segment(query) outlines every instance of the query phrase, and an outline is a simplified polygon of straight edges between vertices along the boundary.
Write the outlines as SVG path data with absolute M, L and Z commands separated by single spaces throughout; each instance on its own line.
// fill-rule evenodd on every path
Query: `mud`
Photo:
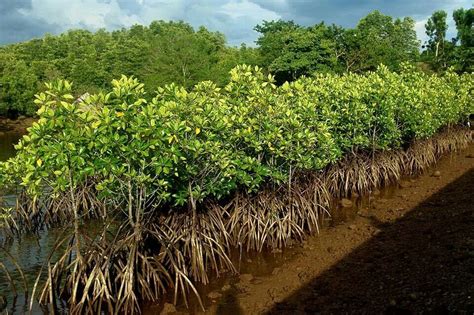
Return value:
M 32 125 L 37 119 L 35 118 L 22 116 L 16 119 L 12 119 L 6 118 L 0 116 L 0 136 L 4 133 L 10 133 L 8 132 L 24 134 L 26 133 L 26 129 Z
M 19 139 L 26 133 L 26 129 L 32 125 L 35 119 L 31 118 L 24 118 L 13 120 L 0 117 L 0 161 L 6 160 L 8 158 L 14 155 L 14 145 L 18 143 Z
M 308 238 L 303 244 L 276 253 L 244 258 L 240 266 L 241 276 L 214 280 L 212 284 L 201 289 L 207 311 L 203 312 L 192 302 L 190 308 L 180 305 L 172 313 L 217 314 L 262 314 L 373 313 L 402 314 L 423 313 L 474 313 L 474 144 L 467 149 L 442 158 L 435 166 L 417 178 L 406 178 L 396 186 L 373 191 L 371 195 L 352 199 L 352 207 L 338 207 L 319 235 Z M 145 314 L 158 313 L 163 307 L 159 305 L 145 308 Z

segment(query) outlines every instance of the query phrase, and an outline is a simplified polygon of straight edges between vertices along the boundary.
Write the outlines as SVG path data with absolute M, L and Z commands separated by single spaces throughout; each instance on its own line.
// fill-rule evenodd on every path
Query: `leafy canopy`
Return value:
M 0 185 L 15 185 L 20 183 L 30 195 L 37 196 L 48 188 L 53 195 L 93 183 L 98 194 L 104 198 L 120 201 L 124 182 L 145 188 L 155 196 L 157 207 L 171 208 L 183 206 L 191 200 L 201 202 L 209 198 L 221 198 L 239 190 L 256 191 L 265 184 L 286 182 L 292 170 L 317 171 L 336 161 L 348 152 L 355 150 L 389 150 L 413 139 L 429 137 L 443 127 L 463 120 L 473 113 L 473 74 L 457 75 L 450 71 L 442 77 L 423 74 L 408 66 L 403 66 L 400 73 L 390 72 L 386 66 L 364 75 L 350 74 L 341 75 L 321 74 L 311 78 L 303 77 L 291 83 L 276 86 L 273 77 L 264 75 L 261 68 L 242 65 L 231 70 L 229 82 L 223 89 L 208 81 L 199 82 L 190 92 L 180 85 L 172 84 L 157 88 L 152 99 L 148 100 L 145 86 L 135 78 L 123 76 L 118 80 L 113 80 L 111 90 L 93 94 L 81 101 L 75 101 L 72 95 L 72 85 L 67 81 L 56 81 L 46 86 L 46 91 L 35 95 L 39 119 L 17 145 L 18 154 L 13 158 L 0 164 Z

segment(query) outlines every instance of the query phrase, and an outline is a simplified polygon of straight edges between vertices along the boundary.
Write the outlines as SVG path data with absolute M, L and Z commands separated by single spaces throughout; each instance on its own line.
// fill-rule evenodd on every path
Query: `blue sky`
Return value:
M 424 40 L 424 24 L 433 11 L 441 9 L 448 11 L 450 28 L 448 32 L 448 38 L 455 36 L 455 30 L 451 15 L 454 9 L 462 7 L 467 8 L 472 7 L 474 0 L 301 0 L 102 0 L 0 0 L 0 44 L 12 43 L 42 36 L 46 33 L 58 34 L 72 28 L 85 28 L 93 31 L 102 28 L 111 30 L 132 25 L 137 23 L 147 25 L 154 20 L 184 20 L 196 27 L 203 25 L 210 29 L 223 32 L 231 45 L 246 43 L 252 45 L 258 35 L 252 28 L 263 20 L 290 19 L 302 25 L 310 25 L 323 21 L 353 28 L 359 19 L 371 11 L 376 9 L 395 17 L 411 16 L 417 21 L 416 27 L 419 39 Z

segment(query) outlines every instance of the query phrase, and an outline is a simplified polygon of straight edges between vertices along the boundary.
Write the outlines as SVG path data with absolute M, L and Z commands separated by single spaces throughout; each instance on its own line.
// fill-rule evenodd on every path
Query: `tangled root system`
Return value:
M 95 313 L 135 313 L 140 311 L 140 304 L 144 301 L 156 301 L 168 290 L 173 290 L 176 302 L 182 296 L 185 302 L 190 293 L 199 297 L 194 283 L 208 283 L 210 274 L 219 275 L 223 272 L 237 272 L 230 258 L 232 250 L 237 247 L 249 251 L 263 251 L 266 247 L 282 248 L 294 240 L 301 240 L 308 235 L 317 233 L 322 216 L 329 215 L 330 200 L 355 193 L 364 194 L 376 188 L 398 181 L 402 176 L 418 174 L 434 163 L 444 154 L 465 148 L 473 139 L 472 131 L 461 128 L 451 128 L 430 139 L 413 142 L 406 150 L 401 149 L 381 152 L 355 153 L 319 172 L 309 173 L 295 173 L 290 183 L 276 187 L 268 187 L 254 194 L 239 192 L 226 202 L 211 201 L 187 211 L 163 213 L 140 207 L 136 210 L 144 213 L 137 222 L 127 221 L 120 226 L 105 222 L 114 221 L 107 217 L 107 206 L 97 199 L 92 183 L 83 187 L 75 192 L 81 219 L 102 218 L 104 223 L 103 230 L 95 236 L 77 234 L 59 239 L 55 251 L 63 251 L 58 259 L 48 261 L 41 271 L 47 277 L 43 284 L 38 280 L 33 290 L 33 297 L 37 291 L 40 303 L 54 307 L 58 300 L 65 301 L 72 314 Z M 18 198 L 17 210 L 14 218 L 6 221 L 7 230 L 21 231 L 53 226 L 65 222 L 74 222 L 75 218 L 69 209 L 73 206 L 66 194 L 53 199 L 30 200 L 22 193 Z

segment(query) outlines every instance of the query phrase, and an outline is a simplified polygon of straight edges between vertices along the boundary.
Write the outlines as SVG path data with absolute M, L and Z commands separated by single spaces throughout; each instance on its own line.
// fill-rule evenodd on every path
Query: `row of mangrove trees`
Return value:
M 105 307 L 109 310 L 134 311 L 141 300 L 157 300 L 168 287 L 185 296 L 195 281 L 207 283 L 209 271 L 235 270 L 229 257 L 230 249 L 237 246 L 261 251 L 266 245 L 280 247 L 288 240 L 316 230 L 319 215 L 328 210 L 328 190 L 318 174 L 349 156 L 364 154 L 369 160 L 380 154 L 386 157 L 376 168 L 372 163 L 366 169 L 382 174 L 395 163 L 399 169 L 405 163 L 402 155 L 389 155 L 401 151 L 415 141 L 430 138 L 442 129 L 449 129 L 467 120 L 474 111 L 473 75 L 448 72 L 441 76 L 424 74 L 405 64 L 398 74 L 383 67 L 365 74 L 321 74 L 314 77 L 304 77 L 277 87 L 271 75 L 266 75 L 257 67 L 241 65 L 231 70 L 228 84 L 221 88 L 209 81 L 200 82 L 190 90 L 176 84 L 164 85 L 149 96 L 143 84 L 133 77 L 124 77 L 113 81 L 110 91 L 89 95 L 77 100 L 73 96 L 73 84 L 61 80 L 47 84 L 46 91 L 36 94 L 38 120 L 16 146 L 16 156 L 0 164 L 0 187 L 20 187 L 16 208 L 3 207 L 4 230 L 12 233 L 52 226 L 71 226 L 73 230 L 62 243 L 70 245 L 61 258 L 46 267 L 48 278 L 39 296 L 41 302 L 54 304 L 55 296 L 66 299 L 74 313 Z M 95 218 L 104 223 L 104 233 L 97 236 L 83 236 L 80 229 L 88 218 Z M 256 195 L 260 196 L 257 202 L 249 202 Z

